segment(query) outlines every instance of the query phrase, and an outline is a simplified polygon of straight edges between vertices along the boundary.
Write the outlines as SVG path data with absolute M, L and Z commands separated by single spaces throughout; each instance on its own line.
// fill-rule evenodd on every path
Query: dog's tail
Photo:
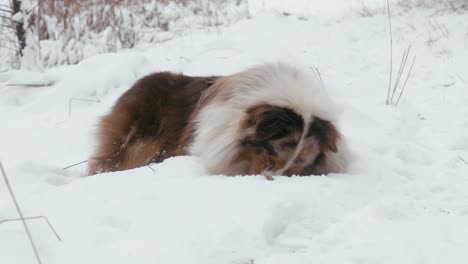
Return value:
M 104 172 L 117 171 L 134 168 L 146 165 L 151 162 L 160 151 L 162 146 L 160 140 L 156 139 L 143 139 L 138 137 L 138 125 L 128 112 L 114 110 L 102 119 L 98 128 L 98 145 L 96 151 L 89 161 L 88 175 L 92 175 Z

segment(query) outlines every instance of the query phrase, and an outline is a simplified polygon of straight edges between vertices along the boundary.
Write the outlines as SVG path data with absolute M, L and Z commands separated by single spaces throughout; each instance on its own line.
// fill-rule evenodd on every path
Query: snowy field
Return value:
M 388 22 L 385 13 L 377 11 L 374 16 L 361 16 L 360 5 L 345 0 L 323 1 L 250 1 L 251 17 L 227 27 L 198 30 L 161 44 L 112 54 L 96 55 L 77 64 L 38 71 L 17 70 L 0 73 L 0 158 L 26 216 L 46 215 L 64 241 L 58 241 L 43 220 L 30 220 L 29 225 L 44 264 L 119 263 L 230 264 L 388 263 L 409 264 L 468 263 L 468 165 L 461 160 L 468 160 L 468 35 L 467 13 L 437 13 L 424 9 L 413 9 L 393 16 L 394 73 L 404 51 L 409 44 L 417 57 L 413 71 L 398 107 L 385 105 L 388 82 L 389 62 Z M 82 178 L 86 164 L 63 170 L 67 166 L 87 159 L 94 147 L 94 130 L 99 117 L 108 112 L 115 101 L 134 81 L 150 72 L 168 70 L 194 75 L 230 74 L 254 64 L 280 60 L 306 67 L 318 67 L 326 86 L 340 109 L 340 127 L 353 152 L 353 165 L 350 173 L 311 177 L 277 177 L 272 182 L 260 177 L 230 177 L 207 175 L 195 157 L 179 157 L 149 167 Z M 0 264 L 36 263 L 20 221 L 0 224 Z M 0 220 L 18 217 L 2 179 L 0 183 Z M 25 84 L 55 83 L 48 87 L 21 87 Z M 372 4 L 383 9 L 384 1 Z

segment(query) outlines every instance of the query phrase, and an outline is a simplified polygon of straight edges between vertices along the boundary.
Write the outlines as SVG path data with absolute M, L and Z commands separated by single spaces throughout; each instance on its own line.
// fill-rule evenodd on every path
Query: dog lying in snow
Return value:
M 269 177 L 276 175 L 311 175 L 345 171 L 347 164 L 346 148 L 342 137 L 334 124 L 334 112 L 332 103 L 316 77 L 287 64 L 278 63 L 256 66 L 230 76 L 194 77 L 167 72 L 154 73 L 139 80 L 118 99 L 111 112 L 101 120 L 98 129 L 98 146 L 89 163 L 89 174 L 129 169 L 147 165 L 153 162 L 161 162 L 166 158 L 182 155 L 197 155 L 209 173 L 228 175 L 251 175 L 260 174 Z

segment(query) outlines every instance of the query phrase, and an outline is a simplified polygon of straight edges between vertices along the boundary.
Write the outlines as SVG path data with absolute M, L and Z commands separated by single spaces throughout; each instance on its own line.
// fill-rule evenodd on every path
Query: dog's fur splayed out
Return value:
M 286 64 L 278 63 L 257 66 L 229 76 L 193 77 L 166 72 L 152 74 L 137 81 L 134 86 L 121 96 L 109 114 L 102 119 L 99 125 L 97 150 L 90 160 L 89 174 L 136 168 L 154 162 L 160 162 L 167 158 L 182 155 L 193 155 L 199 157 L 209 173 L 228 175 L 252 175 L 261 174 L 269 177 L 275 175 L 314 175 L 345 171 L 348 164 L 348 155 L 343 138 L 335 126 L 335 116 L 333 104 L 315 76 Z

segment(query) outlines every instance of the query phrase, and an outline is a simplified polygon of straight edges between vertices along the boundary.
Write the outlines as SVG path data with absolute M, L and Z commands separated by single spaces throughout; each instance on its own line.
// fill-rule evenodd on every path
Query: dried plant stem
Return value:
M 0 168 L 6 185 L 8 189 L 17 211 L 23 224 L 24 228 L 26 232 L 32 248 L 34 252 L 35 257 L 37 261 L 37 263 L 41 264 L 42 263 L 36 246 L 29 229 L 22 212 L 20 208 L 16 198 L 10 184 L 6 174 L 2 163 L 0 161 Z
M 72 102 L 75 101 L 83 101 L 88 102 L 99 103 L 102 101 L 98 100 L 83 99 L 79 98 L 70 98 L 69 103 L 69 120 L 71 117 L 72 108 L 71 105 L 72 107 Z
M 393 78 L 393 38 L 392 25 L 390 5 L 389 0 L 386 0 L 387 8 L 389 29 L 390 43 L 390 65 L 388 87 L 386 104 L 396 106 L 398 105 L 412 71 L 416 57 L 414 57 L 410 68 L 404 81 L 403 85 L 400 85 L 403 77 L 411 50 L 411 44 L 403 53 L 398 70 L 395 81 L 392 86 Z M 400 89 L 397 100 L 395 102 L 395 96 Z
M 146 166 L 150 169 L 155 173 L 157 172 L 149 165 L 151 164 L 148 164 L 148 165 Z
M 391 16 L 389 0 L 386 0 L 387 4 L 388 19 L 389 25 L 390 46 L 390 65 L 389 80 L 387 96 L 386 105 L 390 104 L 390 95 L 392 83 L 393 73 L 393 40 L 392 29 Z
M 79 162 L 68 166 L 61 169 L 64 170 L 65 170 L 78 165 L 88 162 L 88 160 L 84 160 L 84 161 Z
M 403 85 L 400 93 L 396 103 L 395 106 L 398 106 L 399 102 L 404 91 L 408 80 L 410 76 L 411 75 L 415 60 L 416 60 L 416 55 L 413 59 L 411 66 L 407 75 L 405 81 Z
M 395 93 L 396 93 L 397 89 L 401 79 L 401 77 L 406 67 L 408 56 L 410 52 L 411 48 L 411 44 L 403 54 L 402 58 L 397 75 L 397 77 L 394 86 L 391 96 L 390 102 L 393 102 Z
M 53 226 L 50 222 L 47 217 L 43 216 L 32 216 L 34 217 L 30 217 L 20 218 L 8 219 L 0 220 L 0 224 L 2 224 L 6 222 L 22 221 L 23 219 L 26 220 L 43 219 L 45 220 L 49 227 L 53 232 L 59 241 L 62 241 L 61 237 L 59 235 Z
M 54 85 L 54 83 L 46 83 L 44 84 L 8 84 L 5 86 L 16 87 L 48 87 Z
M 460 156 L 457 157 L 463 162 L 468 165 L 468 162 L 465 160 Z
M 322 88 L 325 89 L 325 86 L 323 80 L 321 76 L 321 74 L 318 68 L 316 67 L 314 67 L 315 71 L 314 71 L 316 75 L 316 76 L 320 81 Z

